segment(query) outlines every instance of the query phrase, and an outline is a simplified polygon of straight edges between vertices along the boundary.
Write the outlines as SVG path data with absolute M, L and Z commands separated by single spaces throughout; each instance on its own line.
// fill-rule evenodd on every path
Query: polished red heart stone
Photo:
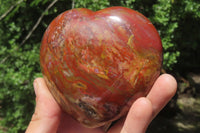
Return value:
M 45 32 L 42 42 L 40 54 L 41 69 L 48 87 L 56 100 L 59 103 L 63 110 L 69 114 L 82 124 L 88 127 L 98 127 L 115 120 L 126 114 L 131 105 L 135 100 L 137 98 L 146 95 L 159 75 L 162 63 L 162 44 L 158 33 L 150 21 L 140 13 L 130 9 L 122 7 L 111 7 L 95 12 L 83 8 L 70 10 L 61 14 L 53 20 Z

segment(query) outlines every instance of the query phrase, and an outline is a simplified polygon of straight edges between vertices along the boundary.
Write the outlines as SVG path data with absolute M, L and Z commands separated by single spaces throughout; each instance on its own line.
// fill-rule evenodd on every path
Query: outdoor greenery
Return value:
M 39 63 L 39 52 L 41 39 L 45 30 L 49 24 L 57 15 L 66 10 L 83 7 L 84 8 L 88 8 L 95 11 L 112 6 L 122 6 L 131 8 L 140 12 L 150 19 L 157 29 L 162 39 L 164 53 L 163 70 L 181 72 L 190 69 L 194 70 L 200 68 L 200 54 L 198 50 L 200 47 L 200 0 L 0 0 L 0 87 L 0 132 L 17 133 L 24 132 L 31 118 L 31 116 L 34 110 L 35 100 L 34 90 L 32 86 L 33 80 L 37 77 L 42 76 Z

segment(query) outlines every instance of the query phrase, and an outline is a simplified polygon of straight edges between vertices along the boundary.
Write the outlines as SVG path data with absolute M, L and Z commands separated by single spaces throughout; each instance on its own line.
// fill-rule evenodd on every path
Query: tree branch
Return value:
M 55 1 L 51 1 L 53 2 L 48 5 L 48 6 L 38 19 L 37 21 L 31 30 L 26 36 L 25 38 L 15 50 L 16 51 L 27 41 L 38 26 L 45 15 L 45 13 L 59 0 L 53 0 Z M 7 56 L 3 59 L 1 60 L 0 64 L 2 64 L 8 59 L 10 55 Z
M 75 0 L 72 0 L 72 10 L 74 8 L 75 4 Z
M 4 14 L 0 16 L 0 21 L 6 17 L 16 6 L 23 2 L 23 0 L 19 0 L 16 4 L 12 5 Z
M 37 21 L 34 26 L 31 30 L 27 35 L 24 40 L 20 43 L 19 47 L 21 47 L 30 37 L 35 30 L 38 26 L 45 15 L 46 12 L 59 0 L 54 0 L 53 2 L 49 4 L 49 5 L 41 15 Z

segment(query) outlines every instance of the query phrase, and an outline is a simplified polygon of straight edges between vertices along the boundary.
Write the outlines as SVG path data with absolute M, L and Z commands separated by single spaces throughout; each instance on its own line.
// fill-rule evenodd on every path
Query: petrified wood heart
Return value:
M 42 42 L 40 56 L 41 68 L 48 87 L 56 100 L 59 103 L 63 110 L 75 118 L 79 122 L 88 127 L 98 127 L 115 120 L 126 114 L 134 100 L 139 97 L 144 96 L 147 94 L 158 76 L 159 76 L 162 63 L 162 44 L 158 33 L 150 21 L 140 13 L 130 9 L 122 7 L 111 7 L 95 12 L 84 8 L 70 10 L 61 14 L 52 21 L 45 33 Z

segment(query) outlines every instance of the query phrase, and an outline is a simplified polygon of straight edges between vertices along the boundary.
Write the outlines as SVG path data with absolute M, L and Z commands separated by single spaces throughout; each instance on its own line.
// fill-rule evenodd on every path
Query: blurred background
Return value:
M 150 19 L 157 29 L 162 39 L 164 51 L 164 57 L 162 73 L 170 73 L 177 79 L 178 85 L 178 90 L 175 96 L 151 124 L 147 131 L 149 133 L 196 133 L 200 131 L 200 51 L 200 0 L 0 0 L 0 133 L 22 133 L 26 128 L 31 118 L 35 104 L 35 96 L 32 85 L 34 78 L 42 76 L 39 63 L 39 51 L 42 37 L 45 30 L 51 21 L 59 14 L 66 10 L 82 7 L 90 9 L 94 11 L 113 6 L 122 6 L 130 8 L 140 12 Z

